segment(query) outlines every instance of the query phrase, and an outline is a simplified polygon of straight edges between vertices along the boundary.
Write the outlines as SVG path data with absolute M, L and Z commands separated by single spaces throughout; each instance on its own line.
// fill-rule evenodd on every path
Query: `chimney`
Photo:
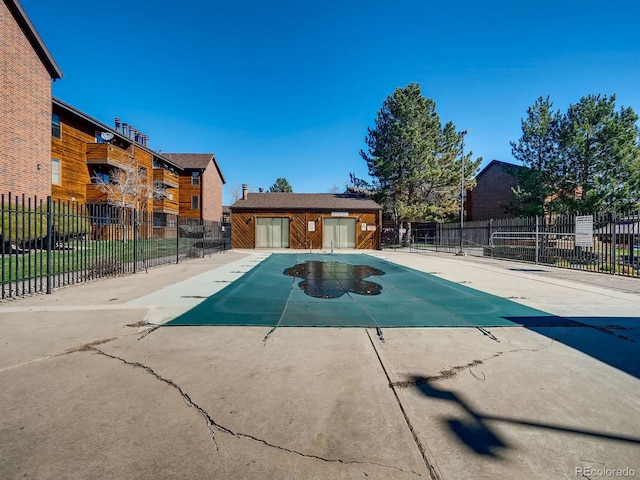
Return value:
M 127 137 L 129 136 L 128 131 L 128 124 L 124 122 L 122 124 L 122 132 L 123 136 Z
M 129 127 L 129 136 L 128 134 L 129 139 L 133 140 L 136 130 L 134 126 L 135 125 L 130 124 Z
M 143 145 L 147 147 L 148 147 L 148 144 L 149 136 L 145 134 L 142 137 L 143 141 Z
M 242 198 L 243 200 L 247 200 L 248 192 L 248 185 L 246 184 L 242 184 Z
M 121 125 L 120 118 L 116 117 L 114 120 L 115 124 L 115 129 L 117 133 L 120 133 L 120 129 Z

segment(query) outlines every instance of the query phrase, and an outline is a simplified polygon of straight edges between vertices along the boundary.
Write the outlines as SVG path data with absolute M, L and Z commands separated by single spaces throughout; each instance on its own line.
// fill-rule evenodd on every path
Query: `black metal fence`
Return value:
M 590 215 L 573 214 L 465 222 L 461 228 L 460 223 L 438 223 L 417 225 L 411 232 L 408 249 L 415 252 L 430 250 L 528 262 L 545 265 L 635 277 L 640 277 L 639 263 L 640 251 L 640 210 L 622 213 L 597 213 Z M 389 231 L 385 248 L 397 248 L 402 242 L 397 233 Z
M 44 200 L 36 198 L 14 197 L 1 195 L 0 200 L 0 295 L 2 299 L 37 293 L 50 293 L 55 288 L 104 277 L 134 273 L 159 265 L 177 262 L 187 258 L 201 257 L 230 248 L 230 226 L 214 221 L 185 218 L 173 215 L 144 212 L 108 205 L 80 205 L 74 202 L 53 202 L 50 197 Z

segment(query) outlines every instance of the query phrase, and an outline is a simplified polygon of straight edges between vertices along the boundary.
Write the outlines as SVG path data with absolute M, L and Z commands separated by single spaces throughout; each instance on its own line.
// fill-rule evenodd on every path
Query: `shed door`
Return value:
M 330 248 L 333 241 L 333 248 L 355 248 L 356 240 L 356 219 L 352 218 L 325 218 L 323 228 L 323 248 Z
M 289 218 L 283 217 L 258 217 L 256 225 L 256 248 L 289 248 Z

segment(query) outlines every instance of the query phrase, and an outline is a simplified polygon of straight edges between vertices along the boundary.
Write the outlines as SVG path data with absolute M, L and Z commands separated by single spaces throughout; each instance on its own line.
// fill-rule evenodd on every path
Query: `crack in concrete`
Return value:
M 156 372 L 150 367 L 139 362 L 131 362 L 121 357 L 109 354 L 97 348 L 91 344 L 87 344 L 85 349 L 80 351 L 92 351 L 108 358 L 116 360 L 128 366 L 142 369 L 160 381 L 176 389 L 187 405 L 195 409 L 204 419 L 210 432 L 213 443 L 214 442 L 216 450 L 219 450 L 219 446 L 215 437 L 215 428 L 221 431 L 237 438 L 242 438 L 254 441 L 269 447 L 306 458 L 316 459 L 328 463 L 352 464 L 361 465 L 367 465 L 391 469 L 405 473 L 409 473 L 417 476 L 422 477 L 420 473 L 412 471 L 408 471 L 398 467 L 374 462 L 370 462 L 328 458 L 317 455 L 305 453 L 282 446 L 274 444 L 249 434 L 234 431 L 216 422 L 206 410 L 198 404 L 178 385 L 173 381 L 164 377 Z
M 412 387 L 439 380 L 454 378 L 461 370 L 470 369 L 471 367 L 483 364 L 487 360 L 497 357 L 503 354 L 503 352 L 499 352 L 492 356 L 482 360 L 477 359 L 467 364 L 453 367 L 447 370 L 442 370 L 436 375 L 424 377 L 414 380 L 390 383 L 390 387 L 395 388 L 405 388 Z
M 537 352 L 549 348 L 559 339 L 553 338 L 549 343 L 549 344 L 536 349 L 526 348 L 522 348 L 505 351 L 496 352 L 495 354 L 483 359 L 476 359 L 466 364 L 453 367 L 447 370 L 442 370 L 436 375 L 418 378 L 414 380 L 398 382 L 392 382 L 388 385 L 392 388 L 405 388 L 412 387 L 440 380 L 453 378 L 462 370 L 468 369 L 475 378 L 475 375 L 471 372 L 471 368 L 478 365 L 481 365 L 490 360 L 509 353 L 514 353 L 526 351 L 533 352 Z M 484 381 L 484 379 L 479 379 L 480 381 Z

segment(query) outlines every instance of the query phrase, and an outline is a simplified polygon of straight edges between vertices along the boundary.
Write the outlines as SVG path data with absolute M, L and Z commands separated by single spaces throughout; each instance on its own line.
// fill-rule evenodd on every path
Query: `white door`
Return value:
M 334 248 L 355 248 L 356 244 L 356 219 L 350 218 L 325 218 L 323 226 L 323 249 L 331 248 L 332 244 Z
M 256 223 L 256 248 L 289 248 L 289 218 L 283 217 L 258 217 Z

